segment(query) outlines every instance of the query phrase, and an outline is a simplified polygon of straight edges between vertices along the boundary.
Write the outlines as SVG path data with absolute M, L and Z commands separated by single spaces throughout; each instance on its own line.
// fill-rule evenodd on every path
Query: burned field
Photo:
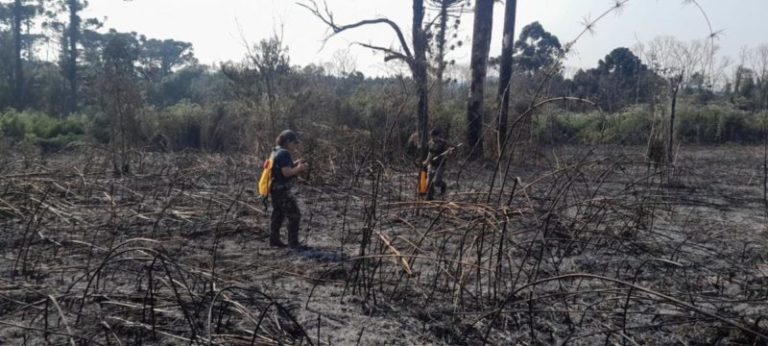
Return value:
M 0 344 L 140 345 L 389 344 L 766 344 L 768 340 L 768 241 L 762 147 L 684 148 L 673 166 L 659 168 L 646 165 L 641 148 L 551 148 L 520 163 L 494 165 L 454 161 L 448 172 L 449 194 L 434 202 L 418 201 L 413 194 L 415 174 L 406 165 L 386 164 L 366 156 L 346 162 L 329 157 L 297 188 L 302 210 L 301 240 L 311 248 L 301 252 L 268 247 L 268 215 L 254 192 L 260 161 L 252 157 L 193 154 L 146 154 L 132 176 L 117 177 L 109 173 L 109 158 L 91 152 L 69 153 L 42 158 L 14 154 L 0 158 L 0 252 Z

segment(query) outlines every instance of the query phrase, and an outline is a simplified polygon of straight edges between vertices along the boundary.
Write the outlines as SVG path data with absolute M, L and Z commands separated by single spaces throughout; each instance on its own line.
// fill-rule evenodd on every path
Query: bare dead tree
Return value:
M 270 137 L 277 136 L 277 131 L 276 127 L 278 90 L 279 79 L 290 71 L 287 49 L 283 44 L 282 35 L 275 35 L 267 40 L 263 40 L 258 44 L 254 45 L 254 50 L 248 49 L 248 55 L 249 59 L 258 72 L 259 79 L 266 91 L 270 130 Z
M 683 4 L 695 6 L 702 15 L 707 25 L 709 32 L 707 36 L 707 44 L 704 44 L 708 50 L 707 54 L 703 55 L 706 72 L 705 76 L 712 78 L 713 76 L 714 55 L 717 48 L 714 40 L 718 38 L 722 31 L 716 31 L 714 30 L 708 15 L 701 4 L 696 0 L 683 0 Z M 709 86 L 714 85 L 711 78 L 708 83 Z
M 327 72 L 331 75 L 338 77 L 344 77 L 356 71 L 357 70 L 356 59 L 352 54 L 349 49 L 345 49 L 341 50 L 334 51 L 331 61 L 324 65 Z
M 669 79 L 670 87 L 671 106 L 670 113 L 669 131 L 668 135 L 667 158 L 667 162 L 671 163 L 673 162 L 674 144 L 674 133 L 676 110 L 677 98 L 679 90 L 683 80 L 685 74 L 685 70 L 683 70 L 678 74 L 673 76 Z
M 356 43 L 359 45 L 376 51 L 383 52 L 385 61 L 398 60 L 405 62 L 411 71 L 419 96 L 417 114 L 417 125 L 422 158 L 426 156 L 428 116 L 428 89 L 426 51 L 427 39 L 423 24 L 425 13 L 424 0 L 412 0 L 413 17 L 412 22 L 412 44 L 409 45 L 399 25 L 388 18 L 365 19 L 351 24 L 344 25 L 338 24 L 325 2 L 322 11 L 315 0 L 310 0 L 306 3 L 297 4 L 307 9 L 329 27 L 333 31 L 325 40 L 335 35 L 348 30 L 370 25 L 386 25 L 394 32 L 400 44 L 400 48 L 385 47 L 367 43 Z
M 130 153 L 137 130 L 136 116 L 141 108 L 141 96 L 134 78 L 134 62 L 136 58 L 136 51 L 124 37 L 114 36 L 108 42 L 103 54 L 105 61 L 102 80 L 100 81 L 104 105 L 110 117 L 110 139 L 113 169 L 116 175 L 130 174 Z
M 689 82 L 694 75 L 707 76 L 711 62 L 707 54 L 713 50 L 705 41 L 695 40 L 688 42 L 682 42 L 672 37 L 666 36 L 655 38 L 647 44 L 637 44 L 634 50 L 648 62 L 651 69 L 666 80 L 668 85 L 666 93 L 669 98 L 670 105 L 669 120 L 667 130 L 665 161 L 671 163 L 674 158 L 674 132 L 676 113 L 677 99 L 680 88 Z M 658 144 L 649 145 L 649 157 L 653 160 L 659 155 L 652 153 L 651 147 Z M 648 138 L 662 139 L 664 135 L 652 134 Z

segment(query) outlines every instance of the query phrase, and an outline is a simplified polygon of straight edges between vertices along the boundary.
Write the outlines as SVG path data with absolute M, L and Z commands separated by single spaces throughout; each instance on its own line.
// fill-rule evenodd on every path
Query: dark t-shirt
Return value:
M 428 149 L 430 154 L 432 158 L 430 164 L 430 165 L 435 166 L 439 166 L 443 164 L 445 160 L 446 155 L 438 156 L 445 152 L 448 148 L 447 142 L 441 139 L 435 139 L 429 143 L 429 147 Z
M 273 180 L 273 186 L 277 187 L 281 186 L 285 187 L 289 187 L 293 177 L 287 177 L 283 176 L 282 171 L 282 167 L 293 167 L 293 161 L 291 155 L 289 151 L 278 146 L 273 153 L 274 157 L 273 162 L 273 170 L 272 174 Z

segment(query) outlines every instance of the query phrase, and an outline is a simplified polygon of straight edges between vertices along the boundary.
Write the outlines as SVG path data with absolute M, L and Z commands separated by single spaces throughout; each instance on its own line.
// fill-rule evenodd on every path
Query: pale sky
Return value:
M 322 22 L 290 0 L 92 0 L 83 16 L 107 18 L 105 28 L 114 28 L 120 31 L 133 31 L 158 39 L 172 38 L 193 43 L 196 55 L 202 63 L 209 64 L 225 61 L 241 61 L 246 53 L 243 38 L 252 44 L 277 32 L 288 47 L 292 65 L 322 64 L 331 60 L 337 51 L 348 49 L 358 69 L 367 75 L 385 75 L 398 69 L 395 65 L 384 63 L 382 55 L 372 55 L 371 50 L 350 44 L 357 41 L 383 46 L 397 46 L 396 38 L 388 26 L 378 25 L 344 32 L 323 42 L 329 32 Z M 657 36 L 670 35 L 684 41 L 706 38 L 709 32 L 705 19 L 694 5 L 683 5 L 683 0 L 630 0 L 621 13 L 611 14 L 598 23 L 593 34 L 585 36 L 577 42 L 566 63 L 567 68 L 590 68 L 613 49 L 620 46 L 633 47 L 638 41 L 647 42 Z M 717 43 L 721 48 L 719 54 L 737 58 L 742 47 L 753 47 L 768 43 L 768 21 L 764 18 L 768 10 L 768 0 L 698 0 L 707 13 L 715 31 L 724 30 Z M 524 25 L 537 20 L 564 43 L 573 40 L 582 29 L 584 18 L 594 18 L 614 4 L 615 0 L 518 0 L 516 37 Z M 408 38 L 411 30 L 411 0 L 326 0 L 338 24 L 385 16 L 398 23 Z M 459 37 L 465 44 L 448 57 L 460 63 L 468 63 L 472 22 L 471 9 L 467 9 L 462 21 Z M 502 3 L 496 3 L 491 55 L 500 55 L 504 7 Z

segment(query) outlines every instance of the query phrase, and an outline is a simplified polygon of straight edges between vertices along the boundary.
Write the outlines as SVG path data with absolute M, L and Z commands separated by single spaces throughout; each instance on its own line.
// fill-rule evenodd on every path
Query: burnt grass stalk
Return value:
M 307 200 L 301 236 L 311 249 L 297 252 L 266 247 L 268 217 L 252 191 L 258 169 L 246 156 L 196 154 L 185 167 L 174 166 L 176 154 L 144 153 L 144 173 L 114 178 L 107 165 L 92 164 L 93 153 L 68 153 L 24 170 L 20 159 L 0 171 L 0 223 L 4 230 L 0 310 L 1 338 L 11 343 L 120 344 L 164 343 L 183 344 L 363 344 L 390 334 L 372 320 L 384 319 L 399 326 L 406 340 L 454 344 L 543 343 L 591 344 L 596 343 L 646 344 L 676 340 L 765 344 L 767 300 L 764 232 L 756 222 L 763 213 L 761 180 L 744 178 L 760 170 L 742 163 L 763 153 L 748 148 L 696 149 L 681 153 L 675 168 L 646 166 L 640 148 L 560 147 L 556 153 L 522 161 L 474 162 L 448 171 L 455 177 L 460 169 L 470 170 L 474 180 L 453 188 L 447 196 L 433 201 L 420 200 L 410 187 L 416 183 L 411 168 L 371 152 L 334 163 L 336 170 L 360 176 L 341 185 L 318 161 L 312 175 L 326 184 L 299 183 L 300 200 Z M 727 153 L 729 162 L 715 163 Z M 693 167 L 711 167 L 706 173 Z

